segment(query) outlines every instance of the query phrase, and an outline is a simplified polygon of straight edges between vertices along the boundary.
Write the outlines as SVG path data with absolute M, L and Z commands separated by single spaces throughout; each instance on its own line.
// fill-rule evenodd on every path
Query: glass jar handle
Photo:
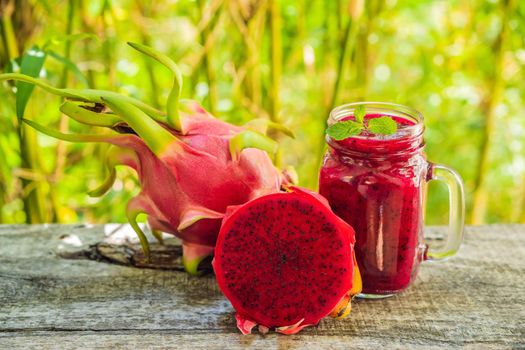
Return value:
M 433 180 L 442 181 L 447 185 L 449 193 L 449 228 L 445 246 L 442 250 L 438 251 L 428 250 L 426 254 L 426 259 L 430 261 L 437 261 L 446 259 L 456 254 L 462 242 L 465 216 L 465 207 L 463 183 L 459 174 L 452 169 L 443 165 L 429 163 L 430 176 L 429 181 Z

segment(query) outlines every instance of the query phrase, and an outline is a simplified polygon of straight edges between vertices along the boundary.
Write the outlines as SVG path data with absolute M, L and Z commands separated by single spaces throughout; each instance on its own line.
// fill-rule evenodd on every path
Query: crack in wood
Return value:
M 184 267 L 182 263 L 182 248 L 176 240 L 169 239 L 162 243 L 150 243 L 150 259 L 146 258 L 140 245 L 135 243 L 114 244 L 103 241 L 78 250 L 60 251 L 57 253 L 59 257 L 72 260 L 88 260 L 112 264 L 142 268 L 180 271 L 184 271 Z M 212 273 L 211 258 L 207 258 L 199 265 L 199 270 L 204 273 Z

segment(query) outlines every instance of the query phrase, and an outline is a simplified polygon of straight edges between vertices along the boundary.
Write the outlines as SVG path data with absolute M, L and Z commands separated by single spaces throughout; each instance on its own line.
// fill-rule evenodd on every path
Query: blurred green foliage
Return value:
M 470 222 L 525 222 L 525 2 L 514 0 L 368 0 L 297 0 L 293 1 L 261 0 L 136 1 L 126 0 L 9 0 L 0 2 L 1 19 L 0 66 L 3 72 L 19 71 L 23 56 L 33 47 L 43 49 L 47 55 L 40 76 L 56 86 L 89 87 L 115 90 L 163 107 L 172 82 L 164 68 L 141 56 L 125 45 L 126 41 L 143 42 L 175 58 L 182 68 L 185 82 L 183 96 L 196 99 L 221 118 L 234 123 L 242 123 L 254 117 L 265 117 L 282 122 L 296 132 L 296 140 L 282 139 L 282 165 L 292 165 L 297 169 L 302 185 L 316 189 L 318 168 L 324 148 L 324 128 L 328 112 L 334 105 L 361 100 L 395 102 L 415 107 L 425 115 L 427 151 L 428 159 L 456 168 L 465 180 L 467 196 L 467 217 Z M 63 143 L 35 133 L 19 124 L 15 109 L 14 84 L 3 83 L 0 89 L 0 114 L 2 129 L 0 133 L 0 222 L 98 222 L 125 221 L 124 207 L 128 199 L 138 192 L 137 180 L 131 171 L 122 168 L 112 191 L 101 199 L 90 198 L 85 194 L 106 176 L 101 161 L 106 149 L 104 145 Z M 65 131 L 86 132 L 85 128 L 62 117 L 57 109 L 61 100 L 35 88 L 23 116 Z M 431 183 L 427 204 L 427 224 L 444 223 L 447 219 L 447 194 L 445 189 Z

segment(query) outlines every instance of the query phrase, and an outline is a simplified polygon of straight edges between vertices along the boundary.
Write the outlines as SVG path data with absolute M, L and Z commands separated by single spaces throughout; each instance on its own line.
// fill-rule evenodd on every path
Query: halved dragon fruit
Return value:
M 206 257 L 212 254 L 222 220 L 228 207 L 234 205 L 239 205 L 259 196 L 279 191 L 284 177 L 274 166 L 267 153 L 274 153 L 278 145 L 264 134 L 268 126 L 290 135 L 288 130 L 274 123 L 258 120 L 245 127 L 236 126 L 216 119 L 194 101 L 179 101 L 183 79 L 176 65 L 172 60 L 148 47 L 136 44 L 129 45 L 158 61 L 171 70 L 174 76 L 174 85 L 167 102 L 167 114 L 138 100 L 109 91 L 85 89 L 56 89 L 39 80 L 20 74 L 1 74 L 0 80 L 13 79 L 36 85 L 50 92 L 67 99 L 61 107 L 62 112 L 80 123 L 110 128 L 119 133 L 112 134 L 78 135 L 64 134 L 29 120 L 24 121 L 36 129 L 55 138 L 76 142 L 106 142 L 115 145 L 108 153 L 107 164 L 110 176 L 100 187 L 92 191 L 90 195 L 101 196 L 112 186 L 116 176 L 115 165 L 127 165 L 136 170 L 141 184 L 141 192 L 127 204 L 128 219 L 138 235 L 147 256 L 149 252 L 148 241 L 135 219 L 141 213 L 148 213 L 148 221 L 154 233 L 164 231 L 178 236 L 183 241 L 183 263 L 188 272 L 198 274 L 198 264 Z
M 243 334 L 248 334 L 258 324 L 260 332 L 264 333 L 273 328 L 279 333 L 294 334 L 306 326 L 315 325 L 327 315 L 338 318 L 346 317 L 351 309 L 350 298 L 361 291 L 360 275 L 355 263 L 353 247 L 355 240 L 355 231 L 332 212 L 326 200 L 318 194 L 292 186 L 288 191 L 266 195 L 230 210 L 223 222 L 216 245 L 213 265 L 219 287 L 236 310 L 237 326 Z

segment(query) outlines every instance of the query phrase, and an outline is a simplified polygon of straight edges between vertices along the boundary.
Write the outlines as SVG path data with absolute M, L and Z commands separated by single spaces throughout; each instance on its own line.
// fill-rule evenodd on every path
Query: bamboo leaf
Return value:
M 89 83 L 80 70 L 77 66 L 77 65 L 65 57 L 51 50 L 47 51 L 48 55 L 64 65 L 65 68 L 72 72 L 72 73 L 80 83 L 81 83 L 87 87 L 89 87 Z
M 46 58 L 46 53 L 37 47 L 35 45 L 22 56 L 20 73 L 33 77 L 38 77 L 40 73 Z M 35 85 L 24 82 L 17 81 L 16 86 L 16 110 L 17 118 L 21 119 L 23 117 L 26 106 L 33 91 Z
M 17 57 L 19 58 L 9 60 L 4 67 L 2 71 L 4 73 L 12 73 L 20 71 L 21 57 Z
M 43 50 L 47 51 L 47 50 L 50 46 L 57 45 L 67 42 L 73 42 L 82 40 L 91 39 L 98 41 L 100 41 L 98 37 L 94 34 L 90 33 L 76 33 L 74 34 L 62 35 L 58 35 L 53 37 L 46 41 L 46 42 L 43 47 Z

